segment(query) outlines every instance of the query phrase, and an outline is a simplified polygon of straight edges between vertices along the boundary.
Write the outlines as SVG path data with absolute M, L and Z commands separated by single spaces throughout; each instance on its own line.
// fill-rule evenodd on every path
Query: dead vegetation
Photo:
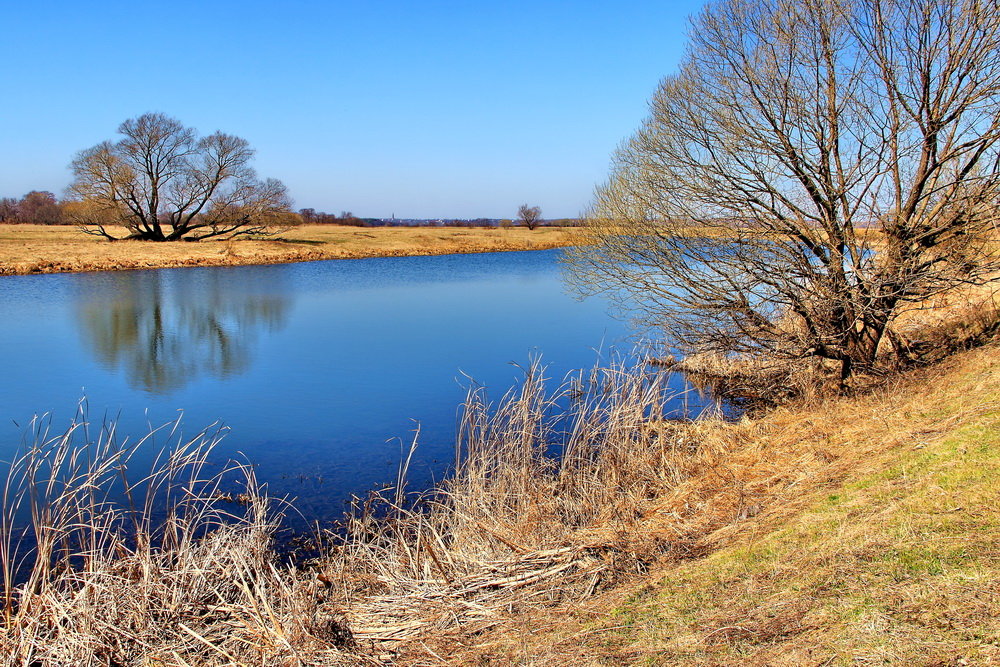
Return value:
M 686 546 L 685 550 L 665 550 L 646 575 L 634 576 L 591 600 L 564 601 L 547 610 L 535 609 L 470 642 L 433 645 L 439 655 L 453 649 L 452 664 L 658 664 L 701 665 L 994 664 L 1000 657 L 997 553 L 1000 518 L 997 491 L 1000 486 L 1000 352 L 993 344 L 903 374 L 860 395 L 817 397 L 780 406 L 759 419 L 697 425 L 696 449 L 679 481 L 646 508 L 646 520 L 635 527 L 647 538 Z
M 871 379 L 848 396 L 818 391 L 773 408 L 764 416 L 734 423 L 708 419 L 691 423 L 668 422 L 655 417 L 661 399 L 647 377 L 633 371 L 593 378 L 586 398 L 573 405 L 559 437 L 546 432 L 546 403 L 531 373 L 522 388 L 492 412 L 473 400 L 465 420 L 465 462 L 443 489 L 410 512 L 388 501 L 390 521 L 378 522 L 373 512 L 357 514 L 349 542 L 328 573 L 333 580 L 365 582 L 346 596 L 344 606 L 357 639 L 404 664 L 476 664 L 623 664 L 655 657 L 676 626 L 643 635 L 649 643 L 630 639 L 656 620 L 662 596 L 641 608 L 652 620 L 635 621 L 630 611 L 610 613 L 623 591 L 677 568 L 704 566 L 693 591 L 668 587 L 695 611 L 684 618 L 694 648 L 672 649 L 661 654 L 672 664 L 773 664 L 784 645 L 808 645 L 812 633 L 825 628 L 822 661 L 838 655 L 863 655 L 869 641 L 856 634 L 857 647 L 836 642 L 838 626 L 823 619 L 810 594 L 774 589 L 766 600 L 751 591 L 768 576 L 749 582 L 739 576 L 742 567 L 752 568 L 760 556 L 741 561 L 746 545 L 798 519 L 823 495 L 867 476 L 879 477 L 897 461 L 997 412 L 997 350 L 989 346 L 900 374 Z M 885 518 L 852 534 L 861 551 L 848 557 L 861 579 L 867 578 L 864 549 L 873 550 L 875 561 L 906 564 L 906 552 L 919 538 L 907 533 L 907 521 L 872 497 L 845 517 L 880 515 Z M 967 331 L 975 334 L 950 341 L 951 351 L 987 340 L 997 316 L 982 303 L 951 303 L 923 312 L 920 331 Z M 778 535 L 767 565 L 788 573 L 810 571 L 823 588 L 823 563 L 842 546 L 833 535 L 822 554 L 797 563 L 796 540 Z M 959 640 L 934 628 L 941 616 L 923 601 L 909 604 L 930 619 L 914 640 L 937 646 L 934 655 L 962 654 Z M 712 557 L 733 552 L 731 584 L 714 594 Z M 880 529 L 901 520 L 905 547 L 882 542 Z M 992 554 L 996 540 L 977 543 L 961 531 L 948 537 Z M 961 596 L 992 599 L 988 579 L 962 591 Z M 847 603 L 832 589 L 825 591 L 825 605 Z M 742 650 L 762 656 L 753 663 L 741 661 Z M 1000 612 L 1000 599 L 976 606 Z M 802 651 L 789 664 L 812 664 Z M 982 614 L 968 621 L 983 633 Z M 581 382 L 567 388 L 569 395 L 580 396 Z M 892 665 L 905 654 L 886 652 Z M 841 578 L 854 582 L 849 571 L 838 570 Z M 900 595 L 885 589 L 888 601 Z M 892 640 L 875 632 L 883 644 Z
M 370 499 L 349 518 L 347 537 L 323 572 L 332 581 L 355 582 L 343 601 L 356 640 L 398 641 L 440 632 L 463 635 L 489 628 L 517 609 L 590 595 L 627 573 L 643 570 L 664 544 L 637 529 L 657 498 L 685 476 L 694 452 L 683 431 L 654 422 L 667 391 L 662 377 L 619 368 L 601 369 L 549 396 L 545 390 L 539 367 L 530 368 L 522 385 L 492 409 L 478 393 L 470 395 L 461 429 L 459 468 L 440 488 L 407 507 L 400 497 Z
M 724 355 L 717 353 L 692 354 L 682 360 L 667 358 L 652 363 L 683 373 L 696 386 L 726 400 L 734 402 L 749 412 L 761 414 L 791 400 L 810 401 L 828 394 L 864 391 L 893 378 L 901 371 L 938 362 L 957 352 L 974 348 L 994 340 L 1000 329 L 1000 293 L 996 284 L 952 290 L 902 312 L 896 325 L 887 332 L 874 366 L 864 374 L 857 375 L 846 382 L 840 377 L 838 362 L 816 357 L 797 359 L 775 359 L 762 356 Z
M 395 491 L 361 501 L 342 532 L 331 536 L 322 556 L 305 571 L 278 564 L 271 545 L 278 519 L 244 467 L 246 508 L 225 501 L 240 495 L 221 488 L 221 475 L 202 475 L 212 442 L 203 438 L 175 449 L 145 480 L 125 483 L 137 447 L 118 447 L 111 427 L 78 447 L 72 443 L 85 422 L 52 439 L 38 430 L 34 445 L 11 466 L 6 518 L 7 616 L 0 646 L 26 664 L 173 664 L 337 664 L 344 661 L 395 660 L 426 636 L 459 638 L 485 631 L 522 610 L 590 596 L 630 573 L 643 572 L 663 550 L 685 550 L 685 543 L 641 530 L 660 496 L 687 476 L 700 459 L 693 435 L 699 427 L 682 428 L 659 419 L 667 389 L 663 376 L 615 366 L 579 376 L 556 392 L 546 393 L 541 367 L 532 366 L 520 387 L 493 406 L 477 391 L 470 396 L 462 423 L 458 469 L 441 487 L 410 501 L 404 492 L 405 465 Z M 114 498 L 119 479 L 125 489 L 145 488 L 142 498 Z M 18 540 L 17 517 L 30 507 L 26 543 Z M 25 580 L 15 565 L 26 556 L 30 566 Z M 161 526 L 158 509 L 164 502 L 169 509 Z
M 235 465 L 209 474 L 209 456 L 220 434 L 203 433 L 190 440 L 160 430 L 174 440 L 144 475 L 136 474 L 144 439 L 128 444 L 120 440 L 112 423 L 93 433 L 82 414 L 66 431 L 52 436 L 44 420 L 33 421 L 30 440 L 9 467 L 3 489 L 4 506 L 0 524 L 0 561 L 4 582 L 0 651 L 6 665 L 134 665 L 297 664 L 320 660 L 329 665 L 348 662 L 339 650 L 346 638 L 334 612 L 324 607 L 323 587 L 278 562 L 272 545 L 282 509 L 262 495 L 249 466 Z M 219 487 L 237 477 L 249 499 L 241 509 L 219 499 Z

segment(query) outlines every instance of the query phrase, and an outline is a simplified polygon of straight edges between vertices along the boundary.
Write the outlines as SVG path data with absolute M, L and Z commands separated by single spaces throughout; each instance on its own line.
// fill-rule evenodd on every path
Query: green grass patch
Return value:
M 981 664 L 1000 656 L 1000 409 L 988 405 L 957 427 L 946 423 L 963 408 L 955 401 L 939 404 L 927 412 L 947 425 L 897 448 L 881 470 L 858 476 L 818 495 L 807 508 L 762 535 L 718 551 L 698 561 L 677 565 L 652 590 L 645 589 L 616 610 L 616 623 L 627 623 L 618 638 L 644 647 L 655 664 L 698 663 L 709 656 L 723 664 L 768 664 L 767 656 L 794 656 L 807 649 L 835 664 Z M 962 385 L 990 400 L 997 393 L 979 375 L 960 379 Z

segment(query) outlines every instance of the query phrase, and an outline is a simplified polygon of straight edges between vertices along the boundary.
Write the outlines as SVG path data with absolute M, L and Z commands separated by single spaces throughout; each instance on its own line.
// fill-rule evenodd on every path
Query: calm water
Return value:
M 431 257 L 346 260 L 254 267 L 180 269 L 0 278 L 0 437 L 0 459 L 10 456 L 32 414 L 51 413 L 54 427 L 63 428 L 72 417 L 81 398 L 86 397 L 91 421 L 117 416 L 125 431 L 135 434 L 174 418 L 180 409 L 188 435 L 218 420 L 231 429 L 218 453 L 222 457 L 241 452 L 258 466 L 258 475 L 276 495 L 290 494 L 310 519 L 338 516 L 346 498 L 394 479 L 402 440 L 408 443 L 417 420 L 421 425 L 421 444 L 414 464 L 417 485 L 443 473 L 452 459 L 457 409 L 471 376 L 497 398 L 521 375 L 516 365 L 541 352 L 550 377 L 560 378 L 571 369 L 588 367 L 612 350 L 631 351 L 626 325 L 608 316 L 606 303 L 596 298 L 580 302 L 563 292 L 557 250 Z

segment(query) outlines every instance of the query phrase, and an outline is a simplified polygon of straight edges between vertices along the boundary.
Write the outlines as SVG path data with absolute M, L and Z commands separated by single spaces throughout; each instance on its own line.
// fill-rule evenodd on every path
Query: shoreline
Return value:
M 64 534 L 101 548 L 77 554 L 47 540 L 47 552 L 28 560 L 34 588 L 12 586 L 0 651 L 30 662 L 84 662 L 99 650 L 109 659 L 206 665 L 219 654 L 241 664 L 417 664 L 447 654 L 449 664 L 567 664 L 566 655 L 594 656 L 605 664 L 702 664 L 708 654 L 719 664 L 769 664 L 786 655 L 796 664 L 829 664 L 880 655 L 893 664 L 996 663 L 1000 647 L 978 638 L 995 636 L 1000 524 L 1000 351 L 996 307 L 955 293 L 950 301 L 930 301 L 913 328 L 915 341 L 951 340 L 951 353 L 891 376 L 870 378 L 846 395 L 807 394 L 736 422 L 713 420 L 673 423 L 652 419 L 662 398 L 640 374 L 608 372 L 558 416 L 537 408 L 564 389 L 546 391 L 539 372 L 496 405 L 470 397 L 463 462 L 419 505 L 406 505 L 405 476 L 361 502 L 301 565 L 293 565 L 275 544 L 280 518 L 250 473 L 243 494 L 222 496 L 215 476 L 197 476 L 214 441 L 192 439 L 155 479 L 180 480 L 194 520 L 178 522 L 181 539 L 161 543 L 152 519 L 135 522 L 148 532 L 138 541 L 114 519 L 100 485 L 119 482 L 115 459 L 60 457 L 61 435 L 28 453 L 56 461 L 92 461 L 60 494 L 60 512 L 34 514 L 33 535 Z M 556 466 L 545 422 L 552 417 L 568 419 L 561 450 L 573 458 Z M 234 524 L 214 522 L 232 501 L 244 506 Z M 39 458 L 26 458 L 18 470 L 59 470 Z M 6 571 L 21 561 L 10 551 Z M 36 495 L 14 493 L 29 504 Z
M 291 263 L 341 259 L 357 259 L 538 250 L 566 247 L 578 242 L 578 230 L 570 228 L 508 229 L 451 227 L 353 227 L 329 225 L 302 225 L 274 238 L 161 243 L 130 241 L 110 242 L 84 234 L 74 227 L 33 225 L 0 225 L 0 276 L 176 268 L 199 266 L 241 266 Z

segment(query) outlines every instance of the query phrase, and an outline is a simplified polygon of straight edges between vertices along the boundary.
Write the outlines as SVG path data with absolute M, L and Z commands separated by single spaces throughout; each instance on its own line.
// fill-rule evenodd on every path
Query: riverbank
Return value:
M 1000 657 L 1000 348 L 994 339 L 997 311 L 951 307 L 948 337 L 972 348 L 890 378 L 873 378 L 853 396 L 812 395 L 736 423 L 711 419 L 681 424 L 648 419 L 663 390 L 639 371 L 610 368 L 566 388 L 574 396 L 562 432 L 551 431 L 552 392 L 534 371 L 499 405 L 471 398 L 460 427 L 465 461 L 436 494 L 412 511 L 394 489 L 361 503 L 318 557 L 299 570 L 282 563 L 270 546 L 276 525 L 250 483 L 247 496 L 255 513 L 204 540 L 184 539 L 141 550 L 132 539 L 109 540 L 110 524 L 71 543 L 107 545 L 87 568 L 54 568 L 43 558 L 39 575 L 0 633 L 0 652 L 42 664 L 82 663 L 97 651 L 108 664 L 401 664 L 708 665 L 995 664 Z M 187 511 L 214 522 L 224 498 L 184 494 Z M 43 536 L 81 528 L 87 522 L 67 514 L 63 528 L 39 531 Z M 921 340 L 937 340 L 946 323 L 930 321 Z M 96 497 L 87 478 L 71 501 Z M 206 526 L 192 522 L 186 535 L 199 536 Z M 101 516 L 84 506 L 83 518 Z M 551 458 L 555 438 L 562 456 Z
M 132 241 L 111 242 L 85 234 L 71 226 L 15 225 L 0 224 L 0 275 L 141 269 L 192 266 L 224 266 L 268 264 L 336 259 L 409 256 L 547 249 L 571 245 L 577 233 L 573 228 L 539 228 L 533 231 L 524 228 L 396 227 L 352 227 L 329 225 L 304 225 L 268 239 L 212 240 L 195 243 L 156 243 Z
M 992 344 L 909 373 L 867 395 L 782 407 L 761 419 L 718 430 L 700 470 L 655 503 L 642 532 L 688 545 L 682 553 L 666 553 L 644 573 L 604 594 L 522 616 L 455 657 L 455 663 L 511 664 L 530 656 L 537 664 L 778 665 L 987 665 L 1000 661 L 1000 400 L 1000 347 Z

